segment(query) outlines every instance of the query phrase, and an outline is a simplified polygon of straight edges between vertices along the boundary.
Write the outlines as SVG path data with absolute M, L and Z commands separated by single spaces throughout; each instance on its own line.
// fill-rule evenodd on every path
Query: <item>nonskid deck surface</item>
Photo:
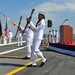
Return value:
M 5 54 L 0 54 L 0 75 L 47 75 L 45 74 L 50 75 L 66 75 L 64 74 L 68 75 L 72 75 L 72 74 L 74 75 L 75 73 L 75 58 L 71 56 L 61 54 L 51 51 L 50 51 L 44 47 L 40 47 L 40 48 L 47 60 L 47 61 L 44 66 L 40 67 L 41 62 L 41 58 L 37 58 L 37 66 L 35 67 L 28 67 L 27 65 L 31 64 L 32 59 L 27 59 L 29 60 L 23 59 L 25 57 L 26 53 L 26 48 L 25 46 L 21 47 L 17 47 L 17 44 L 12 44 L 10 45 L 0 46 L 0 53 L 4 53 Z

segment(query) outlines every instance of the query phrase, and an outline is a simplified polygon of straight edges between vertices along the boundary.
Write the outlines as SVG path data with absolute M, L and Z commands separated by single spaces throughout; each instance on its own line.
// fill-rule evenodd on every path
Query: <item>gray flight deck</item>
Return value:
M 74 57 L 67 55 L 62 54 L 55 52 L 52 51 L 47 49 L 44 47 L 42 48 L 41 46 L 40 48 L 47 60 L 47 61 L 44 66 L 40 67 L 41 61 L 40 59 L 37 63 L 37 66 L 35 67 L 27 67 L 27 64 L 31 62 L 33 60 L 31 59 L 27 59 L 29 60 L 23 59 L 26 54 L 26 50 L 25 43 L 23 47 L 17 47 L 17 44 L 10 44 L 12 45 L 8 45 L 0 46 L 0 71 L 0 75 L 75 75 L 75 57 Z M 18 50 L 16 50 L 14 49 L 18 49 L 16 48 L 22 48 Z M 2 53 L 5 52 L 7 53 L 1 54 Z M 10 52 L 6 52 L 8 51 L 12 51 Z

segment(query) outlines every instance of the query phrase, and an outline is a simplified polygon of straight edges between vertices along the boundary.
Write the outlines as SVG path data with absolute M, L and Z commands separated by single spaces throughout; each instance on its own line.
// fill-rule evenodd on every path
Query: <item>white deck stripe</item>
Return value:
M 2 54 L 6 54 L 12 52 L 25 48 L 27 46 L 23 46 L 25 47 L 22 47 L 10 50 L 3 52 L 0 53 L 0 56 Z M 3 46 L 16 44 L 19 42 L 13 42 L 13 43 L 1 44 L 0 45 L 1 46 Z M 24 40 L 23 42 L 25 42 Z
M 2 54 L 6 54 L 12 52 L 17 51 L 26 47 L 25 45 L 24 47 L 22 47 L 10 50 L 3 52 L 0 53 L 0 56 Z
M 9 45 L 17 44 L 19 42 L 13 42 L 13 43 L 1 44 L 0 45 L 0 46 L 4 46 Z M 25 42 L 24 40 L 23 42 Z

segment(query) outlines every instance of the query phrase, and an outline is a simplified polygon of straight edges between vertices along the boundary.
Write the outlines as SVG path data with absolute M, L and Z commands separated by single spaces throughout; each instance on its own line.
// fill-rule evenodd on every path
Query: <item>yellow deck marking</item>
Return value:
M 12 75 L 26 68 L 28 64 L 29 65 L 33 63 L 31 62 L 30 62 L 26 64 L 25 65 L 14 70 L 4 75 Z M 39 58 L 35 61 L 37 62 L 41 60 L 41 58 Z
M 24 56 L 10 56 L 4 55 L 0 55 L 0 58 L 24 58 Z

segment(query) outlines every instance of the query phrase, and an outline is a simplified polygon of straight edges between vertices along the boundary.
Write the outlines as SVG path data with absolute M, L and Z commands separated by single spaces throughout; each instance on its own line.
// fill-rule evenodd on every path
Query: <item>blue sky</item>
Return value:
M 45 13 L 46 17 L 46 24 L 47 26 L 47 21 L 48 19 L 52 20 L 52 24 L 53 24 L 52 28 L 48 28 L 46 25 L 45 32 L 46 33 L 48 33 L 50 29 L 54 29 L 55 30 L 59 28 L 59 27 L 65 19 L 69 19 L 68 20 L 67 22 L 66 20 L 64 24 L 69 25 L 72 27 L 73 27 L 73 33 L 75 33 L 75 0 L 0 0 L 0 12 L 1 12 L 8 16 L 10 19 L 15 21 L 18 26 L 19 19 L 21 15 L 23 17 L 22 20 L 21 25 L 24 27 L 26 25 L 26 21 L 25 20 L 27 16 L 29 16 L 32 9 L 35 8 L 35 11 L 32 18 L 33 23 L 36 24 L 37 20 L 37 15 L 39 11 L 41 11 Z M 11 29 L 14 34 L 16 33 L 16 29 L 18 29 L 10 23 L 8 23 L 8 28 Z M 5 25 L 5 18 L 0 15 L 0 17 L 2 24 L 2 29 L 4 29 Z

